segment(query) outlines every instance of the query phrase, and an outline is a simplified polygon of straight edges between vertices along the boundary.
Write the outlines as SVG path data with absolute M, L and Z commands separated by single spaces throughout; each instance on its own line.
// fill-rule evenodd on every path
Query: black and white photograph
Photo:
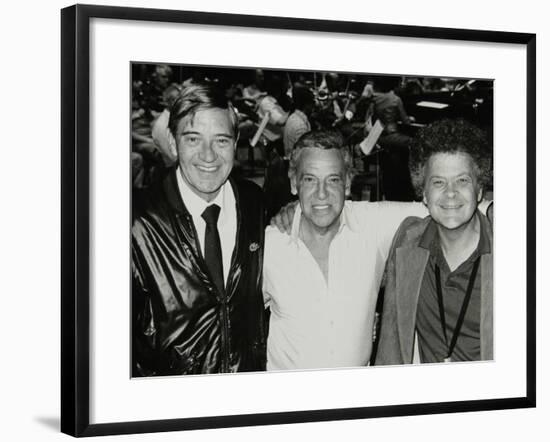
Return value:
M 392 73 L 351 73 L 133 62 L 131 66 L 131 162 L 132 200 L 131 255 L 132 377 L 317 369 L 493 360 L 493 79 L 423 77 Z
M 312 2 L 240 0 L 88 0 L 84 2 L 7 2 L 2 18 L 2 147 L 1 190 L 2 310 L 1 441 L 56 442 L 97 437 L 106 442 L 332 442 L 337 441 L 508 442 L 545 440 L 550 412 L 550 382 L 544 382 L 550 355 L 548 252 L 550 246 L 549 163 L 550 88 L 548 84 L 550 33 L 546 3 L 417 0 Z
M 488 30 L 482 25 L 467 29 L 371 22 L 365 15 L 350 21 L 327 18 L 255 15 L 86 5 L 74 5 L 61 11 L 61 168 L 62 172 L 61 431 L 75 437 L 369 419 L 378 424 L 389 418 L 535 407 L 535 336 L 535 33 Z

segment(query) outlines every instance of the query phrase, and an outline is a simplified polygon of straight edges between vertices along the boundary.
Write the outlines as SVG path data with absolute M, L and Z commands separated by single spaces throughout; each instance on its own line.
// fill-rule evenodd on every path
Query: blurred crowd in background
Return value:
M 493 82 L 489 80 L 296 71 L 133 63 L 132 68 L 132 178 L 134 189 L 147 187 L 177 163 L 176 148 L 167 135 L 168 111 L 184 88 L 197 83 L 215 82 L 223 89 L 239 115 L 239 135 L 234 172 L 258 183 L 264 190 L 268 217 L 292 199 L 287 173 L 289 155 L 297 139 L 305 132 L 316 129 L 339 130 L 353 156 L 356 173 L 352 186 L 351 198 L 357 200 L 379 200 L 412 201 L 415 197 L 411 185 L 408 167 L 409 145 L 419 127 L 440 119 L 460 117 L 470 121 L 485 131 L 492 147 L 493 103 Z M 373 149 L 365 149 L 365 140 L 376 125 L 381 129 Z

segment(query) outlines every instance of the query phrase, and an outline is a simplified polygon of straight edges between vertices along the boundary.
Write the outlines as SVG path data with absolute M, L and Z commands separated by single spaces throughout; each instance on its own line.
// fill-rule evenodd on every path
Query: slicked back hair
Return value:
M 181 120 L 188 118 L 192 121 L 195 114 L 201 110 L 218 108 L 227 110 L 236 140 L 238 136 L 238 117 L 235 110 L 226 97 L 224 91 L 215 84 L 207 83 L 190 86 L 182 90 L 179 96 L 170 108 L 170 114 L 168 126 L 173 136 L 176 137 L 177 128 Z

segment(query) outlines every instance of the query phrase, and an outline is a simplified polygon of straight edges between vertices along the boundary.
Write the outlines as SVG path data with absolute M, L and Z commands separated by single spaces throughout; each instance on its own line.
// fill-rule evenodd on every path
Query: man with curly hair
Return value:
M 416 189 L 431 214 L 423 219 L 412 217 L 403 222 L 395 235 L 386 268 L 386 284 L 379 345 L 376 360 L 377 365 L 488 360 L 493 359 L 493 345 L 492 226 L 487 217 L 478 211 L 478 206 L 491 179 L 490 150 L 483 131 L 463 120 L 442 120 L 424 128 L 413 143 L 410 162 L 412 179 Z

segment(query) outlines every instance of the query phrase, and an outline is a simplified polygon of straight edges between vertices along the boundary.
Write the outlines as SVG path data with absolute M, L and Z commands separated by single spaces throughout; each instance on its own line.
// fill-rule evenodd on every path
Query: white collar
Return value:
M 176 171 L 178 187 L 185 206 L 194 219 L 201 216 L 205 209 L 212 204 L 216 204 L 221 208 L 220 215 L 221 217 L 230 209 L 231 199 L 234 200 L 233 191 L 228 180 L 222 186 L 216 197 L 212 201 L 208 202 L 196 194 L 187 182 L 183 177 L 179 166 Z
M 340 223 L 337 235 L 345 228 L 348 229 L 355 233 L 358 229 L 357 221 L 353 215 L 352 210 L 352 203 L 349 201 L 345 201 L 343 209 L 340 215 Z M 299 238 L 299 230 L 301 217 L 302 213 L 300 204 L 298 203 L 294 214 L 290 236 L 296 242 Z

